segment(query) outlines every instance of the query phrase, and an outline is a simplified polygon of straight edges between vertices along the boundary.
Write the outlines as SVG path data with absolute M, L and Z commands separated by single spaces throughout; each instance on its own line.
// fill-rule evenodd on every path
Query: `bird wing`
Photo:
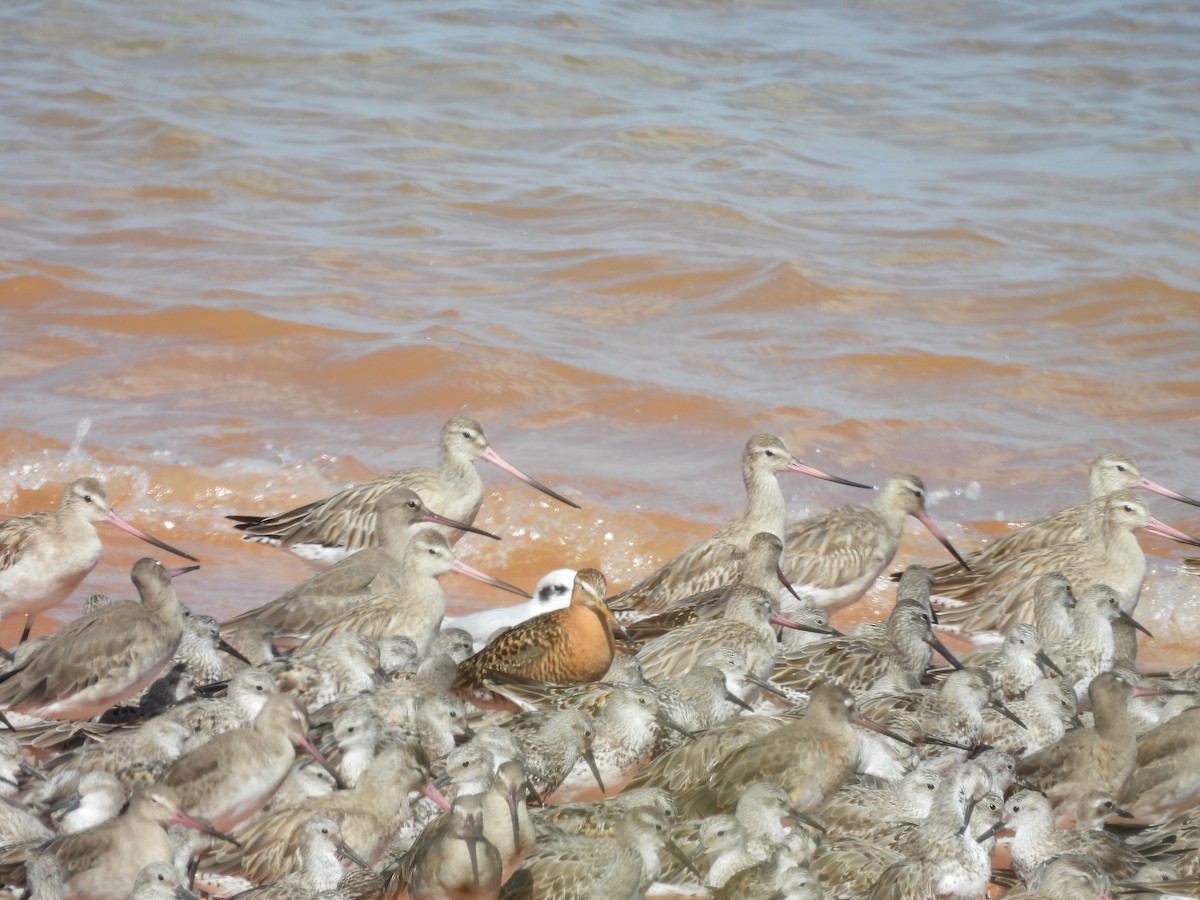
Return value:
M 659 611 L 675 600 L 735 583 L 741 576 L 744 552 L 734 544 L 724 540 L 710 539 L 684 552 L 641 581 L 612 598 L 610 605 L 614 607 Z
M 785 534 L 785 548 L 781 565 L 790 582 L 800 590 L 804 587 L 828 590 L 859 579 L 869 566 L 880 545 L 880 538 L 887 535 L 884 521 L 868 507 L 844 506 L 832 509 L 821 515 L 790 525 Z
M 328 497 L 276 515 L 263 517 L 239 516 L 228 517 L 239 523 L 233 527 L 245 532 L 245 539 L 272 538 L 279 540 L 285 548 L 301 543 L 310 543 L 333 547 L 344 547 L 349 553 L 372 546 L 376 527 L 378 500 L 396 486 L 403 486 L 417 490 L 420 483 L 437 474 L 436 470 L 421 467 L 383 476 L 351 486 Z
M 522 674 L 533 670 L 537 663 L 546 657 L 550 647 L 566 643 L 571 636 L 559 621 L 559 617 L 553 612 L 520 623 L 498 634 L 478 652 L 461 664 L 455 686 L 459 688 L 467 686 L 479 687 L 488 673 Z
M 142 604 L 131 601 L 118 601 L 90 616 L 74 621 L 54 635 L 20 667 L 0 686 L 0 708 L 14 708 L 76 694 L 113 675 L 141 668 L 146 665 L 146 638 L 157 635 L 163 626 L 150 616 Z M 163 662 L 173 653 L 178 642 L 177 638 L 174 646 L 168 647 Z M 103 659 L 103 668 L 94 664 L 80 665 L 81 661 L 91 662 Z
M 693 741 L 686 741 L 671 751 L 654 759 L 637 773 L 629 788 L 655 787 L 665 789 L 674 795 L 702 784 L 706 785 L 710 775 L 725 759 L 744 747 L 763 738 L 778 729 L 783 719 L 772 716 L 738 717 L 727 723 L 713 727 L 702 733 Z
M 309 818 L 323 812 L 330 814 L 341 823 L 338 813 L 311 802 L 273 811 L 250 821 L 236 829 L 235 835 L 242 847 L 219 841 L 212 851 L 203 857 L 200 868 L 202 872 L 227 875 L 243 875 L 258 884 L 271 882 L 300 867 L 298 851 L 300 829 Z M 322 800 L 332 799 L 334 795 L 330 795 Z
M 783 686 L 799 691 L 811 691 L 819 682 L 828 681 L 843 685 L 855 692 L 869 688 L 893 667 L 893 659 L 849 637 L 841 638 L 836 637 L 813 642 L 778 656 L 771 678 Z
M 100 859 L 112 849 L 112 842 L 104 839 L 110 836 L 111 829 L 103 829 L 102 825 L 76 833 L 60 836 L 47 843 L 46 848 L 55 854 L 63 868 L 64 881 L 69 881 L 73 877 L 94 867 Z
M 1032 622 L 1034 589 L 1040 576 L 1052 572 L 1061 571 L 1074 583 L 1083 557 L 1080 551 L 1089 542 L 1081 541 L 1068 544 L 1060 544 L 1005 559 L 991 566 L 981 566 L 971 571 L 936 582 L 934 586 L 935 602 L 941 597 L 963 602 L 938 611 L 939 627 L 966 632 L 989 631 L 1005 631 L 1019 621 Z
M 42 530 L 44 524 L 53 519 L 53 514 L 48 512 L 40 512 L 27 515 L 10 518 L 0 522 L 0 573 L 12 567 L 25 551 L 33 537 Z

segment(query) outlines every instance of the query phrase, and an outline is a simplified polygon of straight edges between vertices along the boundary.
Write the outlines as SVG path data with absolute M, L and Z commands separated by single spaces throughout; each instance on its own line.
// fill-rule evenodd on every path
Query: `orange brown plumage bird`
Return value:
M 570 606 L 530 619 L 496 635 L 484 648 L 461 664 L 454 688 L 459 691 L 482 688 L 488 672 L 497 672 L 518 677 L 553 682 L 581 683 L 599 680 L 608 670 L 616 650 L 610 625 L 621 627 L 605 602 L 606 580 L 596 569 L 583 569 L 576 574 Z

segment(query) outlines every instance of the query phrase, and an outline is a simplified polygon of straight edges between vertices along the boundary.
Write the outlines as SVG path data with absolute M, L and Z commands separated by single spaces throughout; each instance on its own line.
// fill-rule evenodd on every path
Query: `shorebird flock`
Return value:
M 747 506 L 711 536 L 617 593 L 583 553 L 543 579 L 532 596 L 456 558 L 459 540 L 501 539 L 472 525 L 485 497 L 476 461 L 488 461 L 563 505 L 578 505 L 508 463 L 491 447 L 479 422 L 457 415 L 441 428 L 439 466 L 398 471 L 279 515 L 229 515 L 243 536 L 326 566 L 272 601 L 221 623 L 187 609 L 187 570 L 144 557 L 131 570 L 138 601 L 89 597 L 83 615 L 44 639 L 26 639 L 31 618 L 64 602 L 100 560 L 99 521 L 125 529 L 170 556 L 196 559 L 121 520 L 96 477 L 67 484 L 58 509 L 0 521 L 0 618 L 26 616 L 26 632 L 0 669 L 0 889 L 2 896 L 99 900 L 195 897 L 603 900 L 642 897 L 784 898 L 1080 898 L 1200 896 L 1200 664 L 1172 673 L 1139 670 L 1136 607 L 1146 568 L 1138 530 L 1199 546 L 1200 542 L 1150 516 L 1144 491 L 1200 505 L 1147 479 L 1127 455 L 1107 452 L 1092 461 L 1087 502 L 1025 526 L 963 556 L 925 511 L 925 484 L 912 473 L 889 476 L 868 503 L 847 505 L 789 524 L 778 476 L 797 472 L 845 486 L 848 501 L 870 486 L 808 467 L 775 435 L 750 436 L 741 459 Z M 859 601 L 892 566 L 908 515 L 921 521 L 948 555 L 897 573 L 894 606 L 883 621 L 861 622 L 843 635 L 828 616 Z M 526 602 L 449 620 L 440 577 L 455 572 L 522 596 Z

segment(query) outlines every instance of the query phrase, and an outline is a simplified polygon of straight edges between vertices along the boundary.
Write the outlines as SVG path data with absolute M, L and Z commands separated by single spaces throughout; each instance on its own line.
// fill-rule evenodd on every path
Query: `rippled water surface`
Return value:
M 1 500 L 11 514 L 49 506 L 70 477 L 102 473 L 121 514 L 195 551 L 207 565 L 180 588 L 185 602 L 223 614 L 266 600 L 311 571 L 300 560 L 235 539 L 222 515 L 280 510 L 382 471 L 433 461 L 440 423 L 460 410 L 480 418 L 501 454 L 580 501 L 583 512 L 557 509 L 490 466 L 482 525 L 505 533 L 503 545 L 459 544 L 474 564 L 525 585 L 557 565 L 601 565 L 617 588 L 720 523 L 743 504 L 736 460 L 749 433 L 775 430 L 807 461 L 852 478 L 877 482 L 896 469 L 922 474 L 933 493 L 931 511 L 962 548 L 1084 496 L 1088 461 L 1104 449 L 1125 448 L 1155 481 L 1198 495 L 1196 410 L 1200 392 L 1200 180 L 1196 160 L 1200 104 L 1200 6 L 1182 2 L 810 2 L 541 3 L 224 0 L 55 0 L 5 4 L 0 13 L 0 310 Z M 1144 538 L 1152 566 L 1139 615 L 1162 636 L 1149 655 L 1181 660 L 1200 631 L 1199 583 L 1178 571 L 1179 546 Z M 144 548 L 111 532 L 106 556 L 65 615 L 94 589 L 129 594 L 128 567 Z M 790 475 L 783 484 L 794 516 L 863 498 L 849 489 Z M 1200 510 L 1154 498 L 1156 516 L 1200 534 Z M 942 551 L 914 525 L 898 560 L 938 560 Z M 462 609 L 504 600 L 451 579 L 451 605 Z

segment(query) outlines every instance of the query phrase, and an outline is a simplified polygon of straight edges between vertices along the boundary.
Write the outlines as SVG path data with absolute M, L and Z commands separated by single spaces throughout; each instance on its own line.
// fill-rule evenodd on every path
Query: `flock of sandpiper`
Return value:
M 631 587 L 610 597 L 603 573 L 591 568 L 550 572 L 527 603 L 449 621 L 439 577 L 453 571 L 522 592 L 455 559 L 452 547 L 466 533 L 499 539 L 472 526 L 484 496 L 475 461 L 488 460 L 563 504 L 577 505 L 516 469 L 491 449 L 479 423 L 459 415 L 442 427 L 439 466 L 399 471 L 277 516 L 230 516 L 245 536 L 329 566 L 273 601 L 220 624 L 181 605 L 172 579 L 183 573 L 147 557 L 132 567 L 139 602 L 90 597 L 83 615 L 47 638 L 21 641 L 0 673 L 0 881 L 6 896 L 39 898 L 213 897 L 280 898 L 629 898 L 647 896 L 770 898 L 978 898 L 1007 888 L 1010 898 L 1200 897 L 1200 667 L 1154 675 L 1138 671 L 1135 609 L 1146 569 L 1138 528 L 1193 545 L 1199 542 L 1152 517 L 1139 489 L 1200 505 L 1143 477 L 1129 456 L 1107 452 L 1092 462 L 1088 501 L 1014 531 L 964 558 L 926 514 L 922 480 L 906 473 L 889 477 L 869 504 L 843 506 L 789 525 L 777 476 L 791 470 L 862 489 L 868 487 L 803 465 L 777 436 L 751 436 L 741 457 L 748 506 L 724 527 Z M 192 557 L 132 527 L 113 511 L 100 480 L 82 477 L 65 487 L 59 509 L 0 521 L 0 617 L 31 616 L 63 603 L 100 559 L 96 522 L 107 521 L 178 557 Z M 893 561 L 908 515 L 919 518 L 954 559 L 933 569 L 914 565 L 901 574 L 891 615 L 839 634 L 827 615 L 859 600 Z M 981 648 L 960 661 L 936 635 L 940 629 Z

